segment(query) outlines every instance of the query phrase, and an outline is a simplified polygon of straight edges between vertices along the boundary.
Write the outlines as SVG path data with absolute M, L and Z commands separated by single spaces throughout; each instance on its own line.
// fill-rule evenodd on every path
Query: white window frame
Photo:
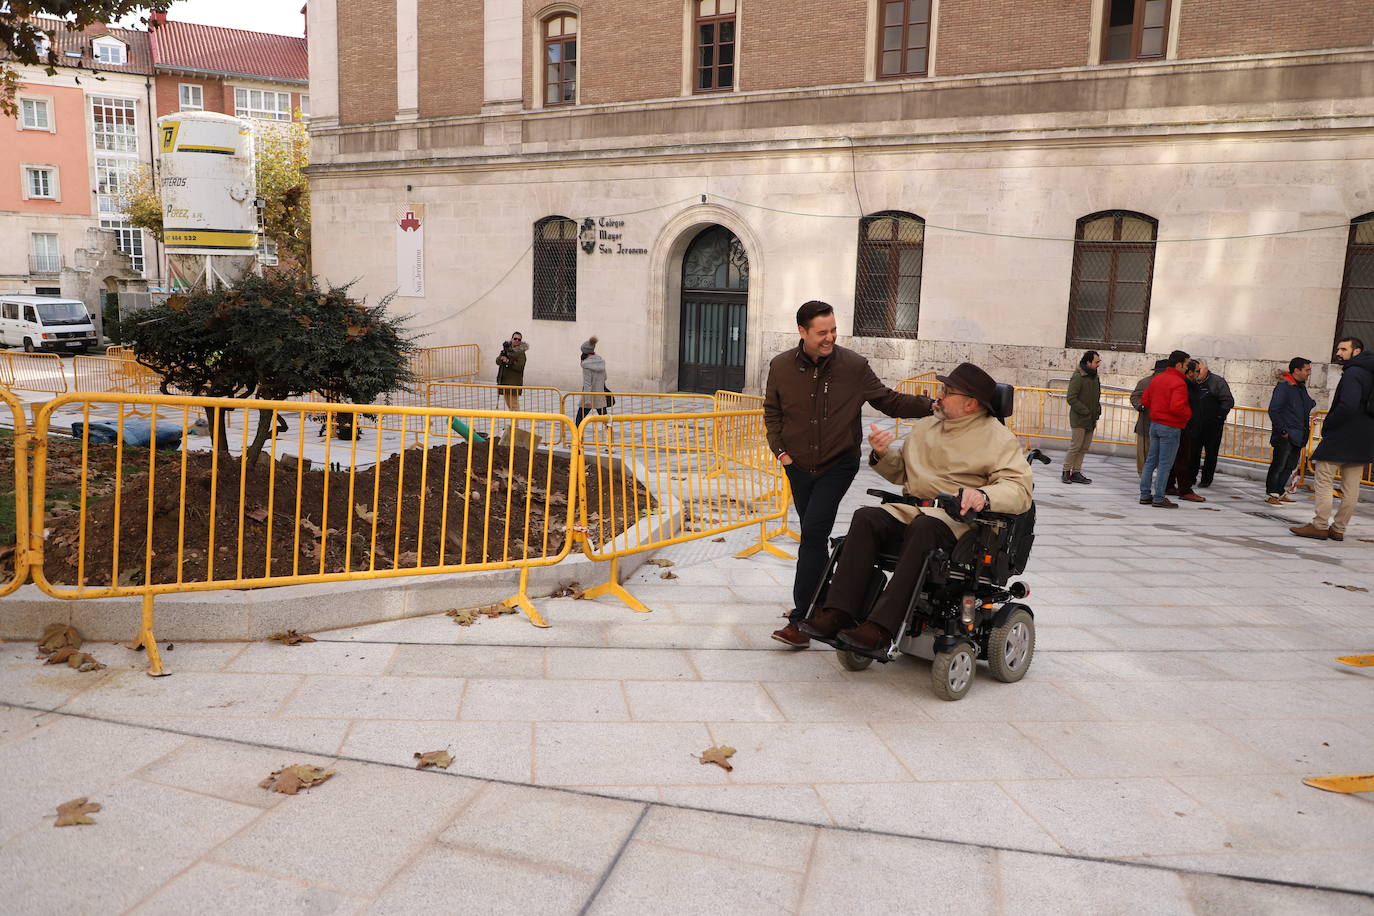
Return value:
M 182 84 L 178 86 L 179 106 L 179 111 L 204 111 L 203 94 L 203 86 L 199 84 Z M 191 104 L 190 97 L 195 96 L 195 103 Z
M 24 163 L 21 167 L 21 174 L 23 185 L 23 199 L 51 200 L 55 201 L 60 200 L 60 192 L 57 167 L 49 164 L 33 163 Z M 32 181 L 33 175 L 46 173 L 46 193 L 34 193 L 35 186 Z
M 127 192 L 139 163 L 135 159 L 118 156 L 97 156 L 95 162 L 97 205 L 98 214 L 103 218 L 121 218 L 125 215 L 123 210 L 119 205 L 119 201 Z
M 123 42 L 110 36 L 103 36 L 92 41 L 92 55 L 94 62 L 122 66 L 128 64 L 128 48 Z
M 288 121 L 292 120 L 291 93 L 273 90 L 241 87 L 234 87 L 235 116 L 249 119 Z M 269 98 L 275 103 L 273 107 L 268 107 Z
M 261 266 L 277 266 L 279 262 L 279 251 L 277 243 L 268 239 L 262 239 L 259 246 L 258 253 L 258 261 Z
M 61 260 L 61 250 L 60 237 L 58 233 L 48 232 L 31 232 L 30 237 L 30 255 L 34 261 L 46 258 L 53 258 L 55 270 L 43 271 L 43 273 L 54 273 L 60 270 Z M 39 251 L 38 239 L 52 239 L 51 250 Z
M 116 233 L 116 249 L 130 256 L 132 270 L 142 275 L 145 271 L 145 252 L 143 230 L 132 226 L 126 218 L 105 217 L 101 216 L 99 228 Z
M 137 103 L 135 99 L 106 95 L 90 95 L 89 112 L 94 147 L 98 152 L 127 153 L 138 154 Z M 97 121 L 96 111 L 103 108 L 112 111 L 128 111 L 130 115 L 127 125 L 114 121 L 103 124 Z
M 20 130 L 31 130 L 44 131 L 52 133 L 56 133 L 53 101 L 52 97 L 31 95 L 19 95 L 17 100 L 20 110 L 16 123 Z M 36 115 L 40 108 L 45 123 L 39 124 Z M 31 104 L 35 116 L 32 120 L 29 118 Z
M 308 119 L 310 116 L 310 95 L 302 92 L 299 96 L 298 110 L 299 109 L 303 117 Z

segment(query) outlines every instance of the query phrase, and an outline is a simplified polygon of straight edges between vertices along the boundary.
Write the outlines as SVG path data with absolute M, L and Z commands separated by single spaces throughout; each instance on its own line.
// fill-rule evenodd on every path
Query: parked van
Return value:
M 22 346 L 27 353 L 39 350 L 86 352 L 98 343 L 95 328 L 83 302 L 78 300 L 26 295 L 0 295 L 0 344 L 15 347 Z

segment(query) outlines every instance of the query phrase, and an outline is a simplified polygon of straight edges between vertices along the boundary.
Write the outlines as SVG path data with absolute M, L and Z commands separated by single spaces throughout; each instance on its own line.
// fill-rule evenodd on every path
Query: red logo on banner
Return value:
M 407 210 L 404 218 L 399 221 L 399 227 L 404 231 L 417 231 L 421 226 L 420 220 L 415 217 L 414 212 Z

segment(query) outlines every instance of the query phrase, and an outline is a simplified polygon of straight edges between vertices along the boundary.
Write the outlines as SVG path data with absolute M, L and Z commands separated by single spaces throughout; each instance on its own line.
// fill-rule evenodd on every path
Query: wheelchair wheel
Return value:
M 850 671 L 861 671 L 869 668 L 875 659 L 845 650 L 837 650 L 837 656 L 842 667 Z
M 1000 681 L 1008 683 L 1019 681 L 1025 674 L 1032 660 L 1035 646 L 1035 630 L 1032 616 L 1025 609 L 1018 609 L 1000 626 L 993 630 L 988 640 L 987 655 L 991 674 Z
M 976 650 L 967 643 L 962 643 L 952 651 L 937 653 L 932 663 L 931 676 L 934 693 L 940 698 L 949 701 L 956 701 L 966 695 L 973 682 L 976 664 Z

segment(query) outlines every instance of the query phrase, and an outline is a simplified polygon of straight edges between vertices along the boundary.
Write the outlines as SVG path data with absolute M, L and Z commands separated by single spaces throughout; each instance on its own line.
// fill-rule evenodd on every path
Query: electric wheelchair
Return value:
M 900 653 L 931 660 L 932 689 L 940 699 L 960 700 L 971 688 L 978 658 L 986 659 L 991 675 L 1002 682 L 1018 682 L 1030 667 L 1035 647 L 1034 614 L 1022 601 L 1030 592 L 1024 582 L 1010 580 L 1024 571 L 1034 539 L 1035 506 L 1019 516 L 989 511 L 961 516 L 959 496 L 943 494 L 930 501 L 881 490 L 869 489 L 885 503 L 900 502 L 918 506 L 937 506 L 957 520 L 974 523 L 949 551 L 935 549 L 926 556 L 904 618 L 889 648 L 871 654 L 802 628 L 811 637 L 835 647 L 842 667 L 852 671 L 866 670 L 875 659 L 886 664 Z M 898 563 L 899 544 L 880 556 L 872 572 L 862 607 L 851 612 L 858 621 L 866 619 Z M 807 614 L 822 606 L 844 544 L 844 536 L 833 538 L 830 558 Z M 997 385 L 996 414 L 1001 421 L 1011 414 L 1012 387 Z M 1047 463 L 1051 460 L 1037 449 L 1027 453 L 1027 462 Z

